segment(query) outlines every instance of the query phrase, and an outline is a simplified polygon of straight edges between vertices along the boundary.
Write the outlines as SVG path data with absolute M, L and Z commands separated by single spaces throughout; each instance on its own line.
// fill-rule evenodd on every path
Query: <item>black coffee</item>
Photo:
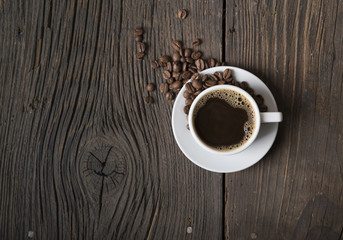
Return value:
M 248 99 L 239 93 L 232 90 L 223 89 L 219 90 L 216 90 L 204 95 L 195 107 L 194 114 L 194 124 L 196 132 L 202 141 L 207 145 L 217 150 L 228 151 L 235 149 L 245 144 L 255 130 L 255 119 L 254 117 L 255 113 Z

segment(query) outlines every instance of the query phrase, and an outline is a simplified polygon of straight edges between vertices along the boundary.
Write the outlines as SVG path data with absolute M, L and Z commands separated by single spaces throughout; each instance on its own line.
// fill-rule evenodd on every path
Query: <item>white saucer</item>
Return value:
M 186 116 L 183 110 L 185 104 L 185 100 L 183 94 L 185 90 L 185 85 L 180 91 L 174 103 L 172 115 L 172 125 L 174 136 L 178 145 L 186 157 L 199 166 L 210 171 L 222 173 L 227 173 L 239 171 L 247 168 L 253 165 L 266 155 L 271 147 L 275 139 L 278 129 L 278 123 L 266 123 L 261 125 L 260 131 L 255 141 L 248 148 L 241 152 L 233 155 L 225 156 L 217 156 L 202 148 L 197 144 L 191 135 L 190 131 L 186 129 L 187 123 Z M 265 104 L 270 112 L 277 112 L 278 110 L 274 97 L 266 85 L 257 77 L 248 71 L 236 67 L 215 67 L 201 71 L 201 74 L 212 74 L 217 71 L 223 72 L 226 68 L 231 68 L 235 80 L 239 82 L 246 81 L 250 87 L 254 89 L 255 93 L 263 96 Z

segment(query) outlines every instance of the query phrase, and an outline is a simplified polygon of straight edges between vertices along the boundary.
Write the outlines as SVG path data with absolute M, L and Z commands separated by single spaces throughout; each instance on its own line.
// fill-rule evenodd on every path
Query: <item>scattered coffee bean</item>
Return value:
M 248 83 L 244 81 L 242 82 L 241 83 L 241 87 L 244 91 L 245 90 L 248 88 Z
M 204 63 L 205 64 L 203 59 L 199 59 L 197 60 L 196 60 L 195 64 L 199 72 L 200 71 L 201 71 L 205 69 Z
M 140 52 L 145 52 L 145 44 L 142 42 L 138 42 L 137 45 L 137 51 Z
M 192 75 L 193 74 L 189 71 L 186 71 L 182 73 L 181 76 L 182 79 L 190 79 Z
M 173 69 L 172 64 L 171 62 L 167 62 L 167 65 L 166 66 L 168 71 L 172 72 Z
M 163 75 L 162 73 L 164 79 L 168 80 L 171 76 L 171 72 L 170 72 L 167 70 L 163 71 Z
M 196 90 L 197 88 L 197 90 L 202 88 L 202 83 L 198 80 L 194 80 L 192 81 L 192 85 Z
M 144 34 L 144 30 L 141 28 L 137 28 L 134 30 L 134 34 L 137 36 L 140 36 Z
M 176 72 L 180 72 L 182 68 L 182 66 L 180 62 L 174 62 L 173 65 L 173 71 Z
M 192 59 L 197 60 L 202 56 L 202 53 L 200 51 L 196 51 L 191 54 Z
M 209 68 L 210 67 L 214 67 L 216 63 L 216 60 L 212 58 L 211 57 L 208 61 Z
M 166 95 L 166 99 L 169 101 L 173 100 L 175 96 L 174 92 L 167 92 Z
M 182 82 L 183 85 L 187 83 L 188 81 L 188 79 L 183 79 Z
M 136 36 L 135 39 L 136 42 L 142 42 L 143 38 L 142 35 L 138 35 L 140 36 Z
M 219 80 L 223 80 L 223 76 L 222 72 L 217 72 L 219 71 L 215 72 L 214 74 L 217 78 Z
M 190 107 L 191 106 L 187 105 L 184 107 L 184 113 L 187 114 L 189 113 Z
M 186 97 L 186 99 L 191 97 L 191 93 L 187 91 L 184 91 L 183 95 L 185 99 Z
M 199 90 L 195 92 L 194 95 L 195 97 L 199 95 L 202 91 L 203 90 Z
M 192 41 L 192 45 L 195 46 L 199 46 L 201 44 L 201 40 L 200 39 L 196 39 Z
M 177 17 L 182 20 L 184 20 L 187 16 L 187 11 L 184 9 L 182 9 L 178 11 Z
M 263 104 L 264 102 L 264 100 L 262 96 L 258 94 L 259 95 L 255 95 L 254 98 L 255 102 L 256 100 L 257 105 L 259 105 L 259 106 Z
M 208 75 L 206 74 L 202 76 L 201 79 L 201 80 L 203 83 L 206 82 L 207 78 L 208 80 Z
M 168 88 L 169 88 L 167 83 L 162 83 L 160 86 L 160 92 L 164 94 L 166 94 L 168 92 Z
M 158 61 L 154 60 L 152 61 L 151 62 L 151 68 L 156 69 L 160 67 Z
M 180 89 L 182 85 L 181 81 L 178 80 L 174 82 L 170 85 L 169 86 L 170 89 L 175 90 Z
M 183 57 L 181 57 L 180 60 L 181 64 L 182 63 L 186 62 L 185 58 Z
M 172 77 L 168 79 L 167 82 L 169 85 L 173 83 L 175 80 L 176 79 Z
M 264 105 L 259 106 L 260 111 L 262 112 L 266 112 L 268 109 L 268 107 L 267 106 L 263 104 Z
M 145 103 L 149 105 L 153 103 L 154 101 L 152 97 L 151 96 L 148 96 L 144 97 L 144 99 Z
M 190 57 L 185 57 L 186 62 L 192 64 L 194 63 L 194 59 Z
M 219 80 L 221 81 L 218 81 L 218 85 L 222 85 L 227 83 L 223 80 Z
M 230 78 L 232 74 L 232 70 L 228 69 L 225 69 L 223 73 L 223 78 L 226 80 Z
M 187 47 L 184 51 L 184 57 L 191 57 L 192 51 L 192 49 L 188 48 Z
M 173 41 L 172 44 L 172 46 L 175 50 L 180 51 L 181 48 L 182 50 L 183 44 L 181 41 Z
M 192 73 L 194 74 L 197 73 L 197 69 L 191 68 L 187 69 Z
M 145 54 L 144 52 L 139 52 L 137 53 L 136 54 L 136 59 L 138 60 L 142 60 Z
M 217 84 L 217 81 L 216 81 L 212 79 L 208 79 L 205 83 L 205 84 L 207 87 L 211 87 Z
M 146 87 L 146 90 L 149 92 L 151 92 L 155 90 L 155 85 L 152 83 L 148 83 Z
M 195 91 L 195 89 L 192 83 L 190 82 L 186 84 L 186 91 L 190 93 L 194 93 Z
M 179 52 L 174 52 L 172 56 L 173 61 L 176 62 L 180 61 L 181 56 L 180 56 Z
M 182 64 L 182 72 L 186 72 L 188 67 L 188 62 L 187 64 L 186 62 Z
M 159 59 L 160 62 L 163 63 L 167 64 L 167 62 L 169 62 L 171 60 L 169 56 L 161 56 Z
M 181 79 L 181 75 L 180 72 L 173 72 L 172 75 L 173 78 L 175 78 L 175 80 L 180 80 Z

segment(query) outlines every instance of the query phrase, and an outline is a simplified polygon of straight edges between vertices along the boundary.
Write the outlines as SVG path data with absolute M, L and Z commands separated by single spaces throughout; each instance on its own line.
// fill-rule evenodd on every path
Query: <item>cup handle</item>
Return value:
M 260 112 L 261 119 L 261 123 L 280 122 L 282 122 L 283 118 L 283 114 L 280 112 L 262 112 L 261 114 Z

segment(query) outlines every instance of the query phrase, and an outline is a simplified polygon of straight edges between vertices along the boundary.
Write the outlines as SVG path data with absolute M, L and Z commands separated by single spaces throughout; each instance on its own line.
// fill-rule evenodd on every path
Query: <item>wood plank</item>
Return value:
M 221 59 L 222 1 L 122 1 L 47 1 L 41 0 L 29 1 L 0 1 L 1 38 L 0 87 L 0 236 L 4 239 L 23 239 L 30 236 L 39 239 L 143 239 L 185 239 L 220 239 L 223 235 L 223 175 L 210 173 L 190 163 L 183 155 L 174 141 L 171 129 L 171 115 L 172 103 L 166 102 L 158 92 L 152 94 L 157 103 L 149 107 L 143 103 L 143 88 L 147 82 L 162 83 L 161 72 L 151 70 L 149 61 L 171 51 L 170 44 L 171 39 L 183 39 L 188 45 L 196 36 L 204 40 L 200 48 L 216 58 Z M 135 47 L 133 29 L 141 25 L 145 30 L 144 40 L 149 46 L 147 57 L 141 62 L 134 61 Z M 189 9 L 189 16 L 184 22 L 175 17 L 179 8 Z M 186 228 L 192 226 L 192 233 L 187 235 Z
M 226 61 L 232 65 L 244 68 L 259 76 L 270 88 L 276 99 L 279 108 L 284 114 L 284 121 L 281 123 L 276 141 L 270 152 L 256 165 L 244 171 L 226 175 L 225 208 L 225 235 L 227 239 L 337 239 L 342 238 L 343 222 L 343 146 L 343 114 L 341 110 L 343 103 L 343 60 L 343 28 L 343 1 L 289 1 L 237 1 L 227 0 L 226 5 Z

